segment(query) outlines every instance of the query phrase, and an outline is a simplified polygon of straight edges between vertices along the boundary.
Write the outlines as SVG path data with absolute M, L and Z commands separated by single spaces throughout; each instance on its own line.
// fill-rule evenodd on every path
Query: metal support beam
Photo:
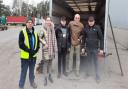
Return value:
M 52 4 L 53 0 L 49 0 L 49 16 L 52 17 Z
M 104 34 L 104 52 L 108 53 L 107 52 L 108 50 L 107 49 L 107 33 L 108 21 L 108 17 L 109 5 L 109 0 L 106 0 L 106 4 L 105 15 L 105 21 Z
M 80 11 L 81 13 L 81 10 L 79 6 L 78 6 L 76 1 L 74 0 L 73 0 L 76 5 L 76 6 Z
M 110 15 L 108 13 L 109 23 L 110 21 L 110 26 L 113 38 L 115 47 L 116 52 L 118 59 L 120 69 L 121 73 L 121 76 L 125 75 L 123 73 L 123 72 L 121 64 L 120 58 L 117 46 L 114 33 L 111 21 Z

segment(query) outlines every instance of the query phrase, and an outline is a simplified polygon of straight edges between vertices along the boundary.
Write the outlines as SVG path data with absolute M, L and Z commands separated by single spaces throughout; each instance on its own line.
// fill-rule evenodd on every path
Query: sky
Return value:
M 5 5 L 9 5 L 12 6 L 13 0 L 3 0 L 3 2 Z M 44 0 L 32 0 L 30 0 L 35 2 L 33 3 L 38 3 L 42 1 L 46 1 Z M 25 0 L 23 1 L 27 1 L 29 0 Z

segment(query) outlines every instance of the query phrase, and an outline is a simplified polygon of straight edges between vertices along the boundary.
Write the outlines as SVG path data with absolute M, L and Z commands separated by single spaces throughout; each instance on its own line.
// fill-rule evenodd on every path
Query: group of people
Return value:
M 70 75 L 73 71 L 74 52 L 76 54 L 75 69 L 75 73 L 76 77 L 79 77 L 80 75 L 80 53 L 82 52 L 84 53 L 86 49 L 87 54 L 88 66 L 90 65 L 91 61 L 93 61 L 95 66 L 96 80 L 100 80 L 100 78 L 98 70 L 98 59 L 97 55 L 99 54 L 103 54 L 103 36 L 100 27 L 95 24 L 95 19 L 93 16 L 89 16 L 88 19 L 88 24 L 87 24 L 84 29 L 84 25 L 80 22 L 80 16 L 79 14 L 75 14 L 74 19 L 72 22 L 71 20 L 67 26 L 67 19 L 65 16 L 61 17 L 60 24 L 55 30 L 55 28 L 51 18 L 49 17 L 47 17 L 45 23 L 42 28 L 42 29 L 38 35 L 33 26 L 33 22 L 32 19 L 28 19 L 26 22 L 26 26 L 25 28 L 21 30 L 19 37 L 20 59 L 21 57 L 21 71 L 19 83 L 19 89 L 24 89 L 24 87 L 27 71 L 29 67 L 29 75 L 30 85 L 35 89 L 37 88 L 37 86 L 34 80 L 35 78 L 34 73 L 35 63 L 36 65 L 37 54 L 39 50 L 40 46 L 40 42 L 42 46 L 42 52 L 43 66 L 42 64 L 43 70 L 44 82 L 44 86 L 46 86 L 48 82 L 48 80 L 52 83 L 53 83 L 52 72 L 52 62 L 55 57 L 55 54 L 58 53 L 58 78 L 61 78 L 62 73 L 66 76 Z M 69 55 L 68 59 L 66 58 L 67 54 L 69 54 Z M 84 45 L 81 50 L 81 44 Z M 89 71 L 85 74 L 89 75 Z M 68 65 L 66 61 L 66 59 L 68 61 Z

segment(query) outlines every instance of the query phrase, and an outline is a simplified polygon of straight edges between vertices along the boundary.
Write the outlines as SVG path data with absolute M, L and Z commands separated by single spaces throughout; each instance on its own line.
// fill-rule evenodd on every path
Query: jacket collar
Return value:
M 27 27 L 26 28 L 27 33 L 31 33 Z M 34 33 L 34 27 L 32 27 L 32 33 Z

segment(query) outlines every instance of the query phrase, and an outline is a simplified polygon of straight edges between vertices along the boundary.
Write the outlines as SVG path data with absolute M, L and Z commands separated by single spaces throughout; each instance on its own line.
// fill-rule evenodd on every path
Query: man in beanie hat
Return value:
M 37 88 L 37 86 L 35 82 L 34 81 L 35 76 L 34 75 L 34 70 L 36 62 L 37 54 L 37 53 L 39 49 L 39 38 L 37 32 L 36 33 L 33 26 L 33 22 L 31 18 L 28 18 L 26 21 L 26 27 L 22 29 L 19 35 L 19 47 L 20 51 L 21 67 L 21 71 L 19 83 L 19 89 L 24 89 L 24 86 L 26 78 L 28 67 L 29 69 L 29 79 L 31 87 L 35 88 L 33 89 Z
M 103 54 L 103 40 L 104 42 L 103 37 L 101 30 L 99 26 L 95 24 L 95 18 L 93 16 L 89 16 L 88 19 L 88 25 L 85 27 L 84 32 L 83 42 L 86 43 L 87 59 L 88 57 L 87 61 L 88 59 L 88 67 L 87 71 L 88 69 L 87 73 L 87 77 L 89 75 L 89 71 L 92 65 L 91 64 L 93 60 L 96 76 L 96 81 L 99 82 L 100 78 L 99 74 L 98 61 L 98 56 L 97 56 L 99 52 L 99 54 Z M 84 50 L 83 48 L 82 51 Z

